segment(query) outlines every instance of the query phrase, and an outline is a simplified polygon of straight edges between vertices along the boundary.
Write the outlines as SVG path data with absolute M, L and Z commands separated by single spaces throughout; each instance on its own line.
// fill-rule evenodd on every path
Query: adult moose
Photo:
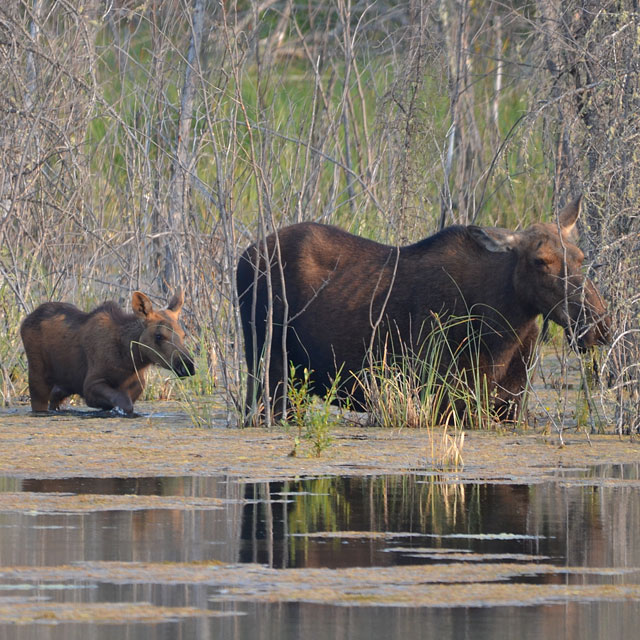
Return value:
M 164 310 L 156 310 L 148 296 L 138 291 L 134 292 L 132 298 L 133 315 L 126 313 L 114 302 L 105 302 L 87 314 L 71 304 L 56 302 L 44 303 L 26 317 L 21 326 L 21 335 L 27 356 L 29 385 L 32 411 L 37 412 L 57 410 L 62 402 L 71 394 L 80 394 L 90 407 L 115 410 L 125 414 L 133 413 L 133 405 L 144 389 L 146 368 L 153 363 L 172 371 L 180 377 L 194 375 L 194 363 L 184 347 L 184 332 L 179 323 L 179 316 L 184 300 L 182 289 L 177 291 Z
M 447 324 L 447 320 L 466 316 L 466 322 L 450 322 L 447 332 L 448 352 L 460 354 L 455 371 L 469 374 L 473 368 L 488 380 L 498 414 L 503 418 L 517 417 L 539 331 L 536 320 L 541 315 L 563 327 L 572 345 L 581 350 L 608 340 L 610 321 L 597 288 L 580 272 L 584 256 L 570 238 L 580 212 L 581 197 L 561 210 L 557 223 L 537 223 L 521 231 L 471 226 L 452 226 L 411 246 L 390 247 L 351 234 L 334 227 L 311 223 L 294 224 L 249 247 L 240 258 L 237 271 L 237 287 L 249 375 L 246 404 L 247 416 L 253 412 L 263 393 L 258 374 L 260 358 L 267 358 L 268 393 L 276 418 L 281 412 L 287 363 L 311 369 L 315 391 L 322 394 L 339 371 L 356 375 L 386 344 L 397 353 L 420 353 L 422 341 L 436 322 Z M 479 351 L 471 358 L 462 347 L 472 335 Z M 439 363 L 442 377 L 450 375 L 451 359 Z M 362 405 L 363 399 L 355 387 L 354 406 Z

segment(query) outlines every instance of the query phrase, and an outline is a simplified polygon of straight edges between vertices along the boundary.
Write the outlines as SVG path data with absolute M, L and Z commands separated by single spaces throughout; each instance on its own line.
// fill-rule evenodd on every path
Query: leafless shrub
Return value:
M 562 4 L 540 1 L 540 31 L 548 48 L 545 62 L 547 81 L 542 80 L 540 86 L 545 95 L 545 124 L 553 144 L 555 193 L 560 200 L 578 186 L 589 195 L 586 221 L 583 232 L 588 257 L 605 296 L 610 303 L 615 327 L 614 340 L 603 361 L 602 384 L 609 387 L 616 400 L 614 420 L 618 433 L 626 429 L 636 433 L 640 425 L 638 402 L 640 398 L 640 335 L 640 300 L 638 286 L 640 235 L 637 192 L 640 181 L 640 167 L 636 152 L 639 129 L 638 112 L 640 108 L 640 60 L 637 43 L 640 16 L 633 2 L 571 2 Z

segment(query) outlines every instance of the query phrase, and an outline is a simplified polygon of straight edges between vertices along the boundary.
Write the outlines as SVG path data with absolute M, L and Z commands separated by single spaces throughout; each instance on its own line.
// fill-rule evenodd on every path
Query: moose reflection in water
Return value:
M 26 479 L 4 478 L 1 488 L 26 502 L 39 492 L 43 501 L 57 494 L 82 494 L 79 512 L 15 510 L 3 512 L 0 563 L 5 569 L 5 589 L 11 601 L 4 615 L 12 615 L 16 601 L 48 602 L 54 617 L 57 605 L 75 607 L 83 616 L 81 625 L 60 620 L 46 628 L 52 640 L 87 637 L 87 628 L 114 629 L 112 636 L 141 640 L 172 637 L 254 638 L 267 628 L 269 637 L 290 640 L 312 636 L 324 640 L 343 637 L 365 640 L 372 637 L 427 638 L 439 636 L 501 639 L 517 637 L 533 640 L 557 636 L 558 627 L 570 638 L 636 637 L 629 631 L 638 620 L 638 603 L 632 595 L 639 579 L 640 547 L 635 542 L 640 521 L 640 469 L 637 464 L 585 470 L 563 469 L 532 485 L 460 483 L 450 474 L 321 478 L 252 483 L 224 477 Z M 426 563 L 436 580 L 450 567 L 467 599 L 479 585 L 488 596 L 482 606 L 412 606 L 408 598 L 398 603 L 407 591 L 401 576 Z M 216 616 L 180 618 L 168 625 L 151 618 L 114 626 L 95 619 L 83 606 L 109 602 L 118 616 L 125 606 L 148 602 L 155 607 L 189 607 L 215 611 Z M 157 503 L 135 511 L 105 509 L 104 495 L 143 495 L 221 498 L 215 508 L 159 508 Z M 319 587 L 326 593 L 332 586 L 323 579 L 312 584 L 314 571 L 332 568 L 343 580 L 342 591 L 361 598 L 356 606 L 325 606 L 303 602 Z M 365 570 L 394 600 L 381 607 L 368 602 L 362 582 L 347 580 L 352 568 L 361 576 Z M 197 576 L 229 568 L 243 574 L 237 584 L 249 596 L 239 597 L 222 578 L 215 583 Z M 17 626 L 23 636 L 40 637 L 44 617 L 5 624 L 7 638 Z M 538 566 L 555 564 L 557 572 L 537 574 L 533 566 L 523 575 L 506 580 L 510 565 L 533 562 Z M 255 580 L 265 567 L 237 566 L 246 562 L 297 571 L 283 582 L 274 570 L 267 584 Z M 568 600 L 557 594 L 573 588 L 590 590 L 589 601 Z M 531 606 L 492 606 L 492 594 L 499 598 L 507 593 L 512 602 Z M 490 582 L 477 583 L 476 566 L 490 569 Z M 540 594 L 541 602 L 519 600 L 530 587 Z M 417 586 L 423 595 L 439 585 L 422 582 Z M 238 611 L 239 617 L 217 616 L 218 611 Z M 612 602 L 612 588 L 623 594 L 620 602 Z M 109 563 L 118 563 L 108 579 Z M 382 570 L 403 564 L 399 572 Z M 589 587 L 598 588 L 597 600 Z
M 640 517 L 637 487 L 585 487 L 582 483 L 564 488 L 555 482 L 536 484 L 485 484 L 448 482 L 445 477 L 411 475 L 357 477 L 317 478 L 245 485 L 239 561 L 265 564 L 275 567 L 351 567 L 382 566 L 464 560 L 454 554 L 471 552 L 539 555 L 541 561 L 566 562 L 571 566 L 633 566 L 640 558 L 640 550 L 631 558 L 624 556 L 632 544 L 628 539 Z M 596 485 L 604 478 L 614 478 L 612 469 L 603 468 L 590 478 Z M 622 491 L 629 505 L 619 505 L 613 497 Z M 637 465 L 627 476 L 638 478 Z M 611 540 L 627 541 L 621 549 Z M 541 577 L 541 582 L 556 581 L 555 577 Z M 588 492 L 592 500 L 583 499 Z
M 608 341 L 610 324 L 602 297 L 592 282 L 582 274 L 583 252 L 570 240 L 582 206 L 580 197 L 561 210 L 557 223 L 537 223 L 521 231 L 473 226 L 452 226 L 413 245 L 401 247 L 388 246 L 352 235 L 335 227 L 312 223 L 293 224 L 248 247 L 238 262 L 237 285 L 249 376 L 245 412 L 248 420 L 255 419 L 262 399 L 278 418 L 286 405 L 287 366 L 311 369 L 315 393 L 323 394 L 342 371 L 341 400 L 348 396 L 353 408 L 364 409 L 366 400 L 361 386 L 352 377 L 388 349 L 396 355 L 417 354 L 418 360 L 424 350 L 425 338 L 441 327 L 447 343 L 436 366 L 443 388 L 472 376 L 486 380 L 499 419 L 517 419 L 539 331 L 536 320 L 540 315 L 562 326 L 573 347 L 583 349 Z M 438 418 L 450 415 L 453 402 L 444 390 Z M 267 380 L 267 395 L 260 381 Z M 467 345 L 477 345 L 473 354 Z M 261 361 L 266 361 L 261 377 Z
M 106 302 L 87 314 L 73 305 L 59 302 L 44 303 L 26 317 L 21 326 L 21 334 L 27 356 L 30 398 L 33 411 L 57 410 L 68 396 L 75 394 L 82 396 L 91 408 L 114 409 L 126 414 L 132 414 L 134 404 L 144 389 L 146 369 L 153 363 L 172 371 L 180 377 L 194 375 L 194 364 L 184 345 L 184 333 L 178 320 L 184 299 L 183 291 L 179 290 L 170 300 L 166 309 L 156 310 L 148 297 L 140 292 L 134 292 L 132 298 L 133 314 L 127 314 L 114 302 Z

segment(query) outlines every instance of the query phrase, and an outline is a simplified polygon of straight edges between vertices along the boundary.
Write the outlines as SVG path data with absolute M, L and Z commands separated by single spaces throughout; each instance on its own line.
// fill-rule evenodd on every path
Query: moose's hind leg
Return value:
M 265 423 L 266 417 L 264 385 L 262 379 L 263 372 L 249 372 L 247 379 L 247 386 L 243 418 L 244 426 L 258 426 Z M 268 379 L 269 394 L 268 399 L 272 423 L 283 419 L 283 406 L 285 398 L 283 372 L 282 366 L 274 366 L 273 361 L 269 368 Z
M 276 365 L 272 362 L 269 372 L 269 382 L 271 409 L 273 421 L 278 422 L 286 418 L 285 409 L 287 402 L 287 395 L 288 385 L 293 381 L 289 380 L 286 385 L 282 360 L 280 357 L 280 362 Z
M 71 394 L 63 388 L 58 385 L 54 385 L 50 393 L 48 407 L 49 411 L 54 411 L 58 410 L 60 406 Z
M 258 426 L 263 414 L 262 407 L 262 402 L 263 388 L 256 372 L 249 370 L 247 377 L 247 384 L 244 408 L 244 413 L 242 419 L 245 426 Z
M 28 371 L 28 381 L 31 406 L 33 412 L 46 412 L 49 407 L 49 400 L 52 388 L 47 381 L 41 368 L 29 364 Z

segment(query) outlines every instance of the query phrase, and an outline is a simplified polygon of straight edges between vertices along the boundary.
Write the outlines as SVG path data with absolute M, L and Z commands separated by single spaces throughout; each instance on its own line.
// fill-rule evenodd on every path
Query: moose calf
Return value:
M 125 414 L 133 413 L 133 405 L 144 389 L 145 371 L 149 365 L 156 364 L 172 371 L 181 378 L 194 374 L 194 363 L 184 347 L 184 332 L 177 321 L 185 298 L 181 289 L 177 291 L 164 310 L 155 310 L 151 301 L 144 293 L 136 291 L 132 297 L 133 314 L 128 314 L 114 302 L 106 302 L 87 314 L 71 304 L 56 302 L 44 303 L 26 317 L 21 326 L 21 335 L 28 361 L 28 375 L 32 411 L 37 412 L 57 410 L 63 401 L 72 394 L 78 394 L 84 398 L 88 406 L 103 409 L 114 409 Z

